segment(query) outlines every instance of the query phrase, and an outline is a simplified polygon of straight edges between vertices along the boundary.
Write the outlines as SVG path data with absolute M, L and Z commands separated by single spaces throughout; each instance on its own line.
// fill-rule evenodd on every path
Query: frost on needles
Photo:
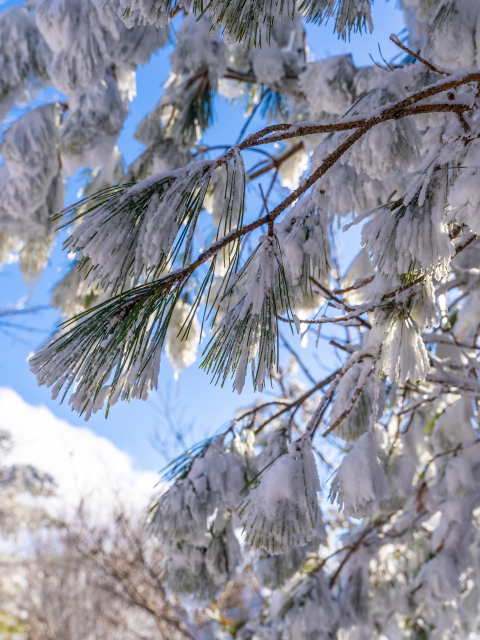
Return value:
M 378 508 L 380 501 L 392 497 L 387 484 L 383 468 L 377 457 L 376 447 L 371 432 L 366 432 L 360 438 L 352 450 L 343 460 L 332 485 L 332 501 L 337 500 L 340 508 L 345 511 L 346 515 L 359 518 L 372 516 Z
M 280 456 L 260 477 L 260 486 L 254 489 L 238 509 L 246 535 L 246 541 L 254 548 L 263 548 L 272 554 L 283 553 L 288 547 L 305 545 L 316 534 L 319 515 L 318 494 L 320 487 L 316 467 L 309 440 L 291 443 L 285 455 Z
M 65 321 L 30 361 L 37 380 L 87 418 L 122 401 L 147 398 L 158 385 L 163 350 L 183 389 L 189 378 L 182 372 L 196 361 L 220 385 L 243 393 L 244 403 L 224 425 L 209 424 L 211 437 L 177 452 L 149 514 L 149 529 L 163 553 L 162 583 L 169 592 L 187 600 L 191 637 L 267 640 L 360 639 L 472 640 L 479 633 L 479 570 L 480 430 L 478 425 L 480 305 L 480 97 L 480 3 L 476 0 L 400 0 L 406 31 L 391 38 L 398 55 L 360 68 L 348 53 L 313 61 L 308 39 L 321 22 L 343 37 L 373 27 L 370 0 L 168 2 L 164 0 L 41 1 L 0 11 L 0 113 L 4 119 L 0 153 L 0 264 L 19 263 L 26 282 L 32 285 L 47 265 L 54 241 L 61 242 L 72 260 L 53 288 L 52 301 Z M 142 152 L 128 165 L 120 147 L 134 94 L 137 67 L 170 41 L 170 76 L 134 134 Z M 247 116 L 237 130 L 227 121 L 228 138 L 215 139 L 215 104 L 220 95 Z M 83 182 L 79 201 L 63 209 L 64 183 L 74 175 Z
M 112 288 L 114 292 L 124 287 L 127 282 L 134 285 L 147 276 L 153 278 L 163 273 L 168 263 L 175 259 L 183 240 L 187 243 L 184 250 L 187 255 L 210 182 L 217 182 L 217 161 L 201 161 L 173 171 L 166 170 L 134 185 L 121 185 L 101 191 L 87 199 L 84 208 L 72 221 L 81 221 L 65 242 L 64 247 L 73 253 L 81 252 L 82 260 L 88 262 L 89 284 L 96 283 L 103 291 Z M 242 209 L 232 206 L 236 190 L 243 194 L 244 172 L 242 157 L 236 157 L 229 169 L 229 181 L 225 188 L 223 219 L 227 227 L 241 223 Z M 75 206 L 65 212 L 75 211 Z
M 260 244 L 236 278 L 242 283 L 246 291 L 240 302 L 227 312 L 208 347 L 202 366 L 208 371 L 212 370 L 214 375 L 224 384 L 230 372 L 235 374 L 234 389 L 241 393 L 243 389 L 247 372 L 247 366 L 251 366 L 254 387 L 262 390 L 267 376 L 271 376 L 278 364 L 278 314 L 290 313 L 290 304 L 280 248 L 276 236 L 260 236 Z M 230 287 L 225 296 L 232 292 Z

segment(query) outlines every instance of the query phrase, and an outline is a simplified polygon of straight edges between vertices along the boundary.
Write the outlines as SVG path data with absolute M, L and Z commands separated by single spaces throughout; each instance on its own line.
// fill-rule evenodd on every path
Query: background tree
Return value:
M 54 517 L 48 499 L 55 496 L 56 485 L 51 477 L 30 466 L 4 464 L 0 469 L 0 529 L 2 544 L 0 551 L 0 638 L 7 640 L 113 639 L 138 640 L 183 640 L 195 637 L 196 630 L 206 623 L 200 619 L 196 625 L 190 622 L 184 610 L 175 599 L 166 595 L 162 582 L 161 550 L 148 534 L 136 515 L 129 513 L 119 502 L 113 513 L 89 513 L 87 503 L 83 501 L 75 511 L 64 506 Z M 2 454 L 7 454 L 14 445 L 10 434 L 2 431 L 0 441 Z
M 302 19 L 319 23 L 331 17 L 340 37 L 371 27 L 370 0 L 279 2 L 110 2 L 101 7 L 88 0 L 55 3 L 41 0 L 29 11 L 19 7 L 1 14 L 5 109 L 40 83 L 51 83 L 65 94 L 65 101 L 31 110 L 8 128 L 0 149 L 5 160 L 0 198 L 4 254 L 19 250 L 22 273 L 31 281 L 45 264 L 55 230 L 69 229 L 63 245 L 79 262 L 55 289 L 54 300 L 68 318 L 56 336 L 30 360 L 35 375 L 86 417 L 105 407 L 107 413 L 120 400 L 145 399 L 157 383 L 163 348 L 177 372 L 192 363 L 204 331 L 203 370 L 241 393 L 250 375 L 255 391 L 271 385 L 275 395 L 238 414 L 225 429 L 178 457 L 167 470 L 169 485 L 150 510 L 149 529 L 161 544 L 164 583 L 171 592 L 209 603 L 213 623 L 205 632 L 248 638 L 467 638 L 478 633 L 478 518 L 480 471 L 478 423 L 478 257 L 480 222 L 478 175 L 480 5 L 474 0 L 412 0 L 402 2 L 409 30 L 404 39 L 391 36 L 401 55 L 390 63 L 357 69 L 348 55 L 310 62 Z M 181 17 L 171 59 L 172 73 L 157 107 L 144 119 L 135 134 L 147 150 L 126 169 L 114 144 L 127 113 L 134 69 L 168 41 L 171 22 Z M 217 91 L 244 100 L 250 113 L 263 106 L 272 123 L 221 151 L 202 144 L 202 136 L 213 119 L 212 101 Z M 288 330 L 320 339 L 323 324 L 344 328 L 333 336 L 339 364 L 320 381 L 284 337 Z M 339 271 L 334 236 L 351 225 L 362 225 L 360 251 L 346 275 Z M 94 168 L 82 201 L 62 210 L 63 175 L 86 165 Z M 260 214 L 249 206 L 246 190 L 267 173 Z M 264 156 L 258 165 L 244 169 L 250 149 Z M 240 597 L 246 575 L 255 589 Z M 287 363 L 280 353 L 281 339 L 292 359 Z M 275 191 L 277 180 L 288 192 Z
M 167 598 L 161 581 L 160 552 L 157 545 L 153 545 L 143 529 L 122 511 L 102 525 L 94 524 L 86 517 L 84 505 L 75 516 L 62 521 L 51 522 L 48 536 L 38 538 L 33 555 L 24 560 L 27 585 L 23 592 L 23 605 L 26 611 L 27 639 L 32 640 L 44 638 L 58 639 L 63 638 L 119 638 L 127 640 L 151 640 L 155 639 L 182 640 L 195 637 L 181 607 Z
M 26 610 L 23 596 L 27 582 L 21 552 L 26 534 L 33 534 L 48 525 L 48 517 L 42 506 L 35 501 L 39 496 L 51 496 L 55 486 L 53 478 L 29 465 L 10 465 L 5 463 L 5 456 L 13 446 L 11 434 L 4 430 L 0 430 L 0 534 L 2 541 L 2 549 L 0 555 L 0 638 L 23 637 L 27 627 Z

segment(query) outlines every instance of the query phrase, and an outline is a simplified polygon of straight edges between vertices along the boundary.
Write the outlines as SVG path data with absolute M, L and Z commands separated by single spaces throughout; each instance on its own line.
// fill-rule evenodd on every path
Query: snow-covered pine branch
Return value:
M 246 533 L 245 539 L 253 548 L 263 548 L 273 555 L 284 552 L 288 547 L 303 546 L 317 534 L 317 522 L 320 518 L 317 493 L 321 491 L 310 441 L 306 440 L 292 443 L 288 446 L 287 451 L 276 460 L 261 474 L 259 487 L 254 488 L 237 510 Z
M 120 185 L 115 188 L 106 190 L 88 198 L 83 210 L 72 221 L 81 221 L 65 242 L 64 247 L 73 253 L 81 252 L 82 260 L 89 263 L 89 283 L 95 282 L 103 291 L 112 288 L 113 292 L 138 283 L 146 277 L 155 279 L 164 271 L 168 263 L 173 263 L 181 248 L 187 259 L 196 225 L 210 182 L 217 180 L 217 161 L 202 161 L 174 171 L 166 171 L 133 185 Z M 239 154 L 228 168 L 229 182 L 225 189 L 223 217 L 226 227 L 241 227 L 243 214 L 244 169 L 242 159 Z M 234 207 L 235 191 L 240 191 L 241 206 Z M 70 213 L 76 207 L 70 207 L 65 213 Z
M 238 217 L 236 225 L 240 225 L 243 214 L 243 195 L 238 206 L 238 192 L 244 192 L 244 171 L 239 146 L 215 161 L 201 161 L 171 172 L 167 171 L 133 186 L 120 185 L 90 197 L 94 205 L 79 215 L 85 219 L 66 241 L 69 250 L 82 252 L 83 266 L 90 274 L 90 283 L 95 282 L 103 289 L 113 288 L 114 292 L 129 286 L 128 277 L 135 284 L 143 278 L 154 279 L 173 263 L 183 246 L 185 263 L 188 259 L 194 229 L 204 201 L 210 180 L 217 178 L 216 167 L 233 161 L 232 177 L 227 180 L 221 218 L 230 229 L 234 212 Z M 246 297 L 228 312 L 217 332 L 203 365 L 224 382 L 230 370 L 240 373 L 234 385 L 240 392 L 243 387 L 247 364 L 254 361 L 258 350 L 259 361 L 254 367 L 254 387 L 263 388 L 265 376 L 271 374 L 278 361 L 276 317 L 291 308 L 284 268 L 277 249 L 272 245 L 270 253 L 259 252 L 258 257 L 252 256 L 235 277 L 237 284 L 243 284 L 247 289 Z M 172 276 L 178 282 L 186 282 L 198 267 L 224 247 L 267 222 L 269 226 L 299 196 L 318 181 L 338 161 L 346 157 L 357 141 L 375 127 L 391 119 L 411 116 L 405 109 L 405 104 L 414 104 L 426 96 L 442 92 L 445 86 L 440 83 L 391 105 L 380 106 L 377 116 L 363 119 L 359 127 L 325 157 L 313 174 L 266 216 L 221 238 L 194 262 Z M 408 272 L 417 277 L 425 269 L 437 269 L 438 251 L 424 258 L 424 267 L 408 263 Z M 295 275 L 297 288 L 303 277 L 303 289 L 310 276 L 305 270 L 313 262 L 311 258 L 303 261 L 302 275 Z M 318 239 L 309 243 L 306 236 L 305 251 L 322 252 Z M 422 190 L 433 189 L 431 171 L 420 182 Z M 328 271 L 324 247 L 323 257 L 315 257 L 313 264 L 322 264 L 322 272 Z M 477 77 L 470 73 L 460 80 L 448 80 L 447 86 Z M 243 142 L 244 149 L 259 142 L 257 136 Z M 238 270 L 238 263 L 235 251 L 229 267 Z M 228 282 L 233 272 L 229 269 L 225 277 L 225 289 L 230 290 Z M 253 282 L 265 282 L 254 296 Z M 296 242 L 295 233 L 286 242 L 286 255 L 289 245 Z M 58 377 L 63 379 L 68 371 L 56 368 Z M 81 328 L 74 329 L 75 338 L 82 340 Z M 420 377 L 426 377 L 424 354 Z M 154 300 L 158 295 L 152 285 L 149 289 Z M 443 152 L 454 151 L 455 146 L 450 143 Z M 328 203 L 320 199 L 321 206 L 328 212 Z M 447 233 L 445 241 L 450 243 L 452 256 L 454 248 Z M 400 267 L 399 277 L 405 277 L 405 267 Z M 158 225 L 159 236 L 150 231 Z M 148 297 L 141 285 L 139 295 Z M 302 206 L 310 208 L 308 196 Z M 114 366 L 111 361 L 107 367 L 110 372 Z M 93 313 L 88 324 L 95 322 Z M 355 316 L 360 317 L 367 307 Z M 302 301 L 305 293 L 298 293 Z M 426 239 L 432 240 L 427 231 Z M 468 135 L 462 128 L 462 136 Z M 96 388 L 96 380 L 91 388 Z
M 275 21 L 293 19 L 297 7 L 292 0 L 282 0 L 278 2 L 271 0 L 263 0 L 256 2 L 249 0 L 240 3 L 230 0 L 223 2 L 217 0 L 205 6 L 202 1 L 186 2 L 182 0 L 173 4 L 170 0 L 145 0 L 141 2 L 132 2 L 132 0 L 121 0 L 116 14 L 131 28 L 136 22 L 153 24 L 159 27 L 165 27 L 180 9 L 192 9 L 195 15 L 207 15 L 213 24 L 224 30 L 225 39 L 240 41 L 249 47 L 260 45 L 262 41 L 262 30 L 264 42 L 269 39 Z M 335 30 L 345 39 L 352 30 L 359 31 L 367 27 L 372 31 L 373 25 L 371 18 L 371 0 L 303 0 L 298 10 L 310 21 L 320 23 L 333 17 L 335 21 Z
M 227 312 L 206 350 L 206 354 L 202 366 L 208 372 L 212 371 L 214 376 L 224 384 L 229 375 L 235 375 L 234 387 L 240 394 L 244 386 L 248 366 L 251 366 L 254 388 L 263 389 L 266 378 L 273 374 L 279 363 L 278 315 L 286 313 L 291 315 L 290 302 L 280 247 L 276 236 L 260 236 L 260 244 L 236 278 L 235 284 L 239 285 L 246 291 L 241 300 Z M 232 285 L 225 292 L 224 296 L 230 296 Z
M 371 0 L 172 2 L 164 0 L 42 1 L 0 12 L 0 114 L 9 116 L 0 148 L 0 262 L 17 260 L 29 283 L 41 274 L 57 232 L 76 263 L 54 289 L 52 302 L 66 318 L 57 335 L 31 359 L 37 378 L 86 416 L 121 399 L 145 398 L 157 384 L 163 348 L 177 376 L 203 352 L 203 368 L 241 392 L 251 369 L 254 390 L 269 389 L 220 428 L 223 433 L 192 447 L 172 463 L 148 523 L 162 549 L 166 589 L 188 598 L 204 637 L 292 640 L 380 638 L 471 639 L 478 634 L 480 455 L 477 407 L 480 396 L 480 283 L 479 96 L 480 4 L 475 0 L 402 0 L 406 37 L 392 36 L 400 57 L 359 69 L 348 54 L 312 61 L 303 19 L 332 28 L 341 36 L 372 28 Z M 171 40 L 171 72 L 155 107 L 143 118 L 134 136 L 146 148 L 129 167 L 116 146 L 136 90 L 135 70 Z M 205 134 L 213 124 L 216 95 L 235 101 L 247 117 L 244 128 L 209 148 Z M 81 201 L 63 210 L 63 181 L 85 165 L 89 168 Z M 340 233 L 357 225 L 359 244 L 338 253 Z M 64 93 L 56 104 L 32 104 L 44 86 Z M 262 212 L 251 204 L 261 182 Z M 304 351 L 283 328 L 300 333 Z M 257 117 L 267 120 L 263 129 L 250 133 Z
M 128 399 L 135 397 L 146 399 L 152 387 L 156 388 L 162 350 L 169 322 L 183 287 L 167 275 L 164 280 L 152 285 L 147 284 L 117 295 L 96 308 L 96 313 L 89 309 L 66 324 L 66 329 L 32 359 L 32 369 L 40 383 L 53 387 L 54 398 L 62 391 L 63 397 L 73 388 L 69 401 L 73 409 L 88 417 L 103 406 L 108 399 L 108 407 L 115 405 L 119 398 Z

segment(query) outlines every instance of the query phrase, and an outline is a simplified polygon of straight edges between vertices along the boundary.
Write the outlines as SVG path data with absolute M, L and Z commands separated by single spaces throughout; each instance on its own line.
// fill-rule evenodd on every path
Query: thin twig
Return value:
M 269 93 L 269 89 L 266 89 L 262 94 L 259 100 L 252 110 L 250 115 L 242 128 L 235 144 L 238 145 L 241 141 L 245 133 L 253 119 L 265 96 Z
M 342 345 L 339 343 L 334 339 L 330 339 L 329 344 L 336 348 L 340 349 L 346 352 L 351 355 L 353 353 L 357 350 L 358 350 L 358 347 L 354 349 L 353 350 L 352 346 Z M 329 337 L 325 337 L 326 340 Z
M 310 276 L 310 281 L 322 291 L 326 295 L 328 300 L 333 300 L 345 310 L 351 312 L 356 310 L 338 298 L 326 287 Z M 359 320 L 366 328 L 371 329 L 371 324 L 367 321 L 359 317 Z
M 39 306 L 20 309 L 0 309 L 0 316 L 12 316 L 29 314 L 36 313 L 47 310 L 51 310 L 53 308 L 49 305 L 43 305 Z
M 341 371 L 341 369 L 338 369 L 326 378 L 318 383 L 311 389 L 298 398 L 282 410 L 277 413 L 269 418 L 263 423 L 255 430 L 255 434 L 258 434 L 268 424 L 275 419 L 279 417 L 284 413 L 292 409 L 295 409 L 303 405 L 306 400 L 317 391 L 331 383 Z
M 372 282 L 375 278 L 376 274 L 368 277 L 363 278 L 358 284 L 356 283 L 348 287 L 341 289 L 334 290 L 332 293 L 335 294 L 343 294 L 352 291 L 357 290 L 367 285 Z
M 396 45 L 415 59 L 426 66 L 432 71 L 440 75 L 446 76 L 450 76 L 451 74 L 434 66 L 433 64 L 427 61 L 407 47 L 403 44 L 395 34 L 390 34 L 390 40 Z
M 480 438 L 476 438 L 468 442 L 462 442 L 455 446 L 454 448 L 440 452 L 433 456 L 426 464 L 421 476 L 423 478 L 430 465 L 435 462 L 438 458 L 444 457 L 451 454 L 454 458 L 458 453 L 460 451 L 469 448 L 476 445 L 480 443 Z
M 359 320 L 361 315 L 367 312 L 374 311 L 378 305 L 371 303 L 373 304 L 360 309 L 358 309 L 340 316 L 325 317 L 310 319 L 297 319 L 302 324 L 315 324 L 319 325 L 327 323 L 335 323 L 342 324 L 346 321 L 355 320 Z M 280 321 L 291 324 L 291 321 L 281 316 L 276 316 Z M 351 326 L 349 323 L 345 326 Z
M 343 558 L 334 574 L 332 576 L 329 583 L 330 588 L 332 588 L 336 581 L 341 571 L 351 556 L 360 546 L 364 540 L 367 536 L 369 534 L 377 528 L 382 526 L 391 519 L 391 518 L 396 512 L 384 517 L 372 524 L 368 525 L 362 533 L 351 547 L 346 547 L 348 550 L 346 556 Z
M 255 171 L 249 171 L 247 174 L 247 179 L 252 180 L 261 176 L 273 169 L 278 169 L 284 162 L 304 148 L 303 142 L 300 142 L 293 146 L 288 149 L 283 153 L 273 157 L 271 161 L 263 167 L 258 169 Z
M 278 333 L 283 343 L 286 348 L 296 360 L 301 368 L 305 374 L 313 384 L 316 384 L 316 381 L 302 361 L 301 359 L 287 341 L 281 332 Z

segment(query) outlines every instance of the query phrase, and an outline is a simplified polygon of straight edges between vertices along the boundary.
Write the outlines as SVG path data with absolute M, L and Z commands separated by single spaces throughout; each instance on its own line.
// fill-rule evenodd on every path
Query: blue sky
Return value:
M 156 429 L 162 434 L 161 406 L 164 399 L 169 397 L 173 412 L 182 416 L 181 422 L 193 425 L 189 438 L 189 444 L 215 432 L 232 416 L 235 409 L 249 403 L 253 393 L 247 390 L 239 397 L 227 387 L 223 389 L 210 385 L 210 380 L 198 367 L 198 362 L 181 374 L 178 383 L 173 382 L 173 372 L 165 356 L 162 363 L 158 395 L 154 391 L 147 402 L 137 401 L 116 404 L 107 421 L 101 411 L 89 420 L 88 427 L 131 455 L 137 468 L 154 470 L 163 466 L 163 461 L 152 446 L 150 440 Z M 50 390 L 37 386 L 35 378 L 29 371 L 27 360 L 29 354 L 42 343 L 60 319 L 53 309 L 23 320 L 23 324 L 31 328 L 28 332 L 0 332 L 0 387 L 11 387 L 29 404 L 46 406 L 57 416 L 76 426 L 85 425 L 84 420 L 71 411 L 67 404 L 61 405 L 50 399 Z M 307 25 L 308 41 L 316 59 L 343 53 L 352 53 L 356 66 L 372 65 L 370 56 L 381 62 L 379 46 L 386 60 L 397 54 L 397 49 L 388 39 L 391 32 L 398 32 L 403 28 L 402 15 L 395 6 L 394 0 L 376 2 L 373 9 L 374 33 L 362 36 L 353 34 L 350 42 L 339 41 L 333 33 L 333 23 L 322 26 Z M 148 65 L 137 70 L 137 96 L 132 103 L 130 113 L 119 140 L 119 146 L 128 163 L 142 152 L 142 145 L 133 139 L 133 134 L 139 122 L 155 105 L 161 97 L 163 84 L 169 73 L 169 54 L 171 50 L 167 47 L 154 56 Z M 48 304 L 51 290 L 71 266 L 68 256 L 61 250 L 61 243 L 58 238 L 50 261 L 38 283 L 32 288 L 24 286 L 17 264 L 4 266 L 0 273 L 0 308 Z M 206 139 L 209 144 L 234 143 L 245 121 L 240 109 L 219 98 L 216 102 L 216 122 Z M 344 268 L 351 262 L 359 248 L 359 231 L 355 228 L 347 238 L 341 239 L 344 250 Z M 331 363 L 332 353 L 321 342 L 317 360 L 309 359 L 313 374 L 322 378 L 323 368 Z M 76 178 L 67 182 L 67 202 L 73 202 L 82 181 Z M 250 132 L 262 127 L 262 122 L 259 116 L 251 123 Z M 251 195 L 247 205 L 257 209 L 258 199 Z M 290 336 L 289 340 L 296 349 L 300 349 L 297 339 Z M 10 1 L 1 5 L 1 10 L 19 3 Z M 0 428 L 2 410 L 0 405 Z

